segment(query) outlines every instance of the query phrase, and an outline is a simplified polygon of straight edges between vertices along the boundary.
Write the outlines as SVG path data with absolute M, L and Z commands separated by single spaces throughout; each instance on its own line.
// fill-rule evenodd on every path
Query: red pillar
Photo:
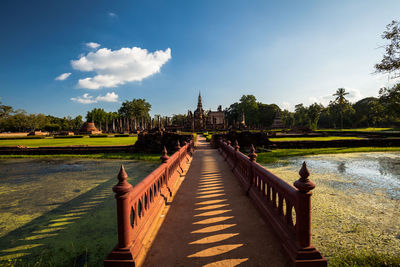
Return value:
M 315 185 L 308 177 L 310 173 L 304 161 L 302 167 L 299 172 L 301 178 L 294 182 L 294 186 L 299 190 L 296 199 L 296 243 L 297 249 L 294 261 L 294 266 L 327 266 L 327 261 L 311 243 L 311 198 L 312 194 L 311 190 L 315 189 Z

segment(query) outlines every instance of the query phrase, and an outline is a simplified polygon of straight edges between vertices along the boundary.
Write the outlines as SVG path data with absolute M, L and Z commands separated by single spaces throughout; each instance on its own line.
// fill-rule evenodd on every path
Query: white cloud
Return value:
M 88 42 L 90 43 L 86 43 L 86 46 L 93 49 L 98 49 L 96 48 L 100 47 L 100 44 L 93 42 Z
M 112 93 L 106 93 L 106 95 L 102 96 L 100 95 L 95 98 L 87 93 L 84 94 L 75 98 L 71 98 L 71 100 L 79 103 L 86 104 L 90 104 L 100 102 L 118 102 L 118 95 L 114 92 L 110 92 Z
M 110 92 L 112 93 L 108 93 L 104 96 L 97 96 L 96 99 L 97 101 L 110 102 L 118 102 L 118 95 L 114 92 Z
M 116 13 L 110 12 L 109 11 L 108 15 L 113 18 L 117 18 L 118 16 Z
M 281 103 L 280 108 L 283 110 L 293 111 L 294 109 L 292 105 L 288 102 L 286 101 L 285 101 Z
M 72 74 L 70 73 L 64 73 L 55 78 L 55 80 L 57 80 L 61 81 L 66 79 Z
M 355 102 L 356 102 L 362 99 L 363 97 L 359 89 L 351 88 L 344 88 L 347 90 L 346 91 L 346 92 L 350 93 L 346 96 L 349 101 L 354 103 Z
M 125 84 L 125 83 L 135 81 L 140 81 L 147 77 L 159 72 L 161 68 L 171 57 L 171 49 L 167 48 L 165 51 L 159 50 L 152 53 L 138 47 L 134 47 L 130 48 L 123 48 L 114 51 L 107 48 L 100 49 L 95 52 L 90 52 L 85 56 L 80 57 L 78 60 L 72 60 L 71 64 L 74 69 L 82 71 L 94 71 L 97 75 L 78 80 L 78 87 L 90 89 L 98 89 L 103 87 L 107 88 Z
M 91 96 L 87 93 L 86 93 L 81 97 L 79 96 L 75 98 L 71 98 L 71 100 L 79 103 L 86 104 L 96 103 L 97 102 L 94 98 L 93 100 L 93 96 Z

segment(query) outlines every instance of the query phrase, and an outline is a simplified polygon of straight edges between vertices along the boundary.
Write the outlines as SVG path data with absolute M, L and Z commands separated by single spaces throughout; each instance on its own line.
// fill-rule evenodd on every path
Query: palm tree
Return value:
M 345 97 L 345 95 L 346 95 L 350 94 L 344 91 L 346 90 L 343 88 L 338 88 L 335 94 L 332 95 L 335 96 L 336 96 L 335 102 L 337 102 L 339 104 L 341 112 L 341 129 L 343 129 L 343 107 L 344 105 L 347 101 Z

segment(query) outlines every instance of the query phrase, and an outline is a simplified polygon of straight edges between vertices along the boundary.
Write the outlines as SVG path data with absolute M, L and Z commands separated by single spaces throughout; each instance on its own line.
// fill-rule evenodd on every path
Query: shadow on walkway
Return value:
M 236 178 L 217 151 L 210 148 L 204 139 L 200 139 L 192 162 L 185 179 L 177 192 L 167 215 L 147 255 L 144 266 L 282 266 L 286 266 L 287 262 L 281 250 L 279 242 L 265 223 L 251 202 L 245 195 Z

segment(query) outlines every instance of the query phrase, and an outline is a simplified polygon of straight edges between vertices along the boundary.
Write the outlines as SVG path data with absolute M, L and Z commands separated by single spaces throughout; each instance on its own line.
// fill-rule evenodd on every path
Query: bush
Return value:
M 108 137 L 108 134 L 99 134 L 95 135 L 89 135 L 90 138 L 103 138 Z
M 12 140 L 27 139 L 43 139 L 46 137 L 44 136 L 25 136 L 21 137 L 0 137 L 0 140 Z
M 64 138 L 83 138 L 83 135 L 61 135 L 57 136 L 54 136 L 55 139 Z
M 127 134 L 115 134 L 114 137 L 128 137 L 131 135 Z
M 60 125 L 56 124 L 48 124 L 46 125 L 45 125 L 44 129 L 49 132 L 57 132 L 61 130 L 61 129 Z

